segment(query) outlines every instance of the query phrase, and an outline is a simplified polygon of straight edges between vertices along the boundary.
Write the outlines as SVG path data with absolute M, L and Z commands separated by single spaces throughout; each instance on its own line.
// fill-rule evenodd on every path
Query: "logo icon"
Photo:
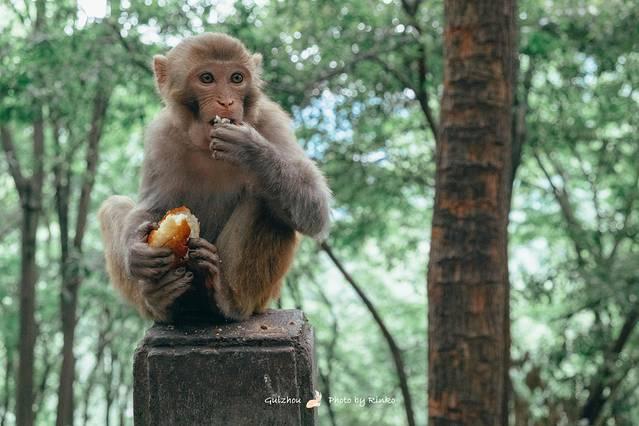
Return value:
M 309 400 L 306 405 L 306 408 L 313 409 L 311 408 L 319 407 L 321 404 L 322 395 L 319 391 L 315 390 L 314 396 L 315 395 L 314 399 Z

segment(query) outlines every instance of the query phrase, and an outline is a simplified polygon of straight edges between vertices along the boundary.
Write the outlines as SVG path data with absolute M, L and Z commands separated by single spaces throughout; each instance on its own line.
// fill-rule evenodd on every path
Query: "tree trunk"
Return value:
M 36 241 L 36 234 L 39 213 L 27 207 L 23 214 L 21 250 L 21 265 L 20 300 L 20 331 L 16 410 L 17 424 L 28 426 L 33 423 L 33 413 L 32 409 L 33 395 L 34 349 L 36 336 L 36 324 L 34 316 L 35 310 L 35 286 L 37 278 L 37 267 L 35 259 Z
M 67 426 L 73 424 L 74 403 L 73 392 L 73 385 L 75 377 L 75 359 L 73 351 L 74 345 L 74 337 L 76 322 L 77 298 L 77 289 L 80 283 L 80 279 L 76 274 L 65 281 L 61 297 L 61 312 L 63 339 L 62 358 L 63 357 L 59 381 L 58 402 L 56 426 Z
M 105 369 L 107 369 L 105 373 L 105 378 L 106 378 L 104 386 L 105 386 L 105 417 L 104 426 L 110 426 L 110 413 L 114 398 L 114 385 L 113 381 L 114 375 L 114 370 L 116 362 L 116 353 L 109 349 L 109 363 L 108 370 L 106 362 L 104 364 Z
M 482 0 L 472 1 L 446 0 L 445 5 L 445 67 L 439 143 L 437 149 L 436 189 L 431 238 L 431 249 L 428 274 L 429 338 L 429 425 L 490 425 L 507 424 L 507 381 L 509 333 L 507 247 L 507 230 L 511 177 L 512 146 L 511 141 L 515 0 Z
M 7 415 L 9 411 L 10 399 L 10 384 L 11 374 L 13 374 L 13 355 L 12 351 L 8 345 L 6 345 L 6 354 L 5 367 L 3 389 L 2 414 L 0 418 L 0 426 L 5 426 Z
M 42 113 L 41 109 L 37 107 L 33 127 L 33 177 L 18 184 L 23 178 L 14 179 L 20 195 L 22 210 L 21 241 L 21 275 L 19 295 L 20 323 L 19 358 L 18 364 L 16 400 L 16 424 L 23 426 L 32 426 L 34 418 L 33 414 L 34 388 L 33 384 L 34 370 L 34 351 L 36 336 L 35 305 L 35 290 L 38 274 L 36 260 L 36 236 L 42 205 L 44 135 Z
M 63 339 L 62 355 L 63 359 L 60 375 L 56 426 L 68 426 L 73 424 L 74 412 L 74 404 L 73 385 L 75 377 L 75 358 L 73 354 L 75 330 L 77 322 L 76 318 L 78 291 L 82 281 L 79 262 L 81 258 L 82 248 L 90 202 L 99 156 L 99 146 L 108 105 L 110 89 L 100 88 L 94 100 L 86 156 L 86 169 L 84 174 L 78 206 L 74 239 L 69 251 L 68 215 L 69 189 L 70 174 L 64 179 L 59 176 L 63 173 L 62 167 L 56 169 L 56 201 L 61 231 L 61 253 L 62 287 L 60 298 Z
M 109 308 L 103 308 L 104 316 L 102 319 L 103 328 L 100 329 L 98 336 L 97 347 L 95 353 L 95 364 L 89 375 L 87 381 L 87 385 L 83 393 L 84 395 L 84 401 L 83 426 L 89 425 L 89 418 L 90 402 L 94 385 L 96 381 L 103 358 L 104 352 L 107 346 L 111 343 L 111 339 L 110 335 L 112 326 L 115 320 L 111 315 Z
M 16 154 L 11 135 L 7 127 L 1 127 L 2 143 L 7 159 L 8 166 L 20 198 L 22 214 L 21 233 L 21 268 L 19 296 L 20 300 L 19 305 L 19 353 L 16 386 L 16 424 L 22 426 L 32 426 L 34 422 L 33 404 L 34 400 L 34 353 L 36 337 L 36 321 L 35 317 L 37 272 L 36 253 L 37 246 L 36 242 L 38 223 L 42 208 L 42 191 L 44 175 L 44 128 L 42 107 L 36 102 L 33 111 L 33 142 L 32 157 L 33 171 L 30 178 L 25 178 Z M 43 30 L 46 16 L 46 1 L 38 0 L 36 4 L 36 16 L 34 24 L 34 38 L 38 37 Z

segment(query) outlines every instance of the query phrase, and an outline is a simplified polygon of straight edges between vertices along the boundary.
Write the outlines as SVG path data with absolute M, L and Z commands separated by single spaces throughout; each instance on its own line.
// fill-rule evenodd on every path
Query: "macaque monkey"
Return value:
M 153 57 L 154 82 L 166 106 L 150 125 L 145 136 L 145 153 L 138 204 L 124 196 L 112 196 L 104 202 L 98 214 L 105 247 L 106 267 L 112 281 L 126 299 L 137 307 L 141 314 L 157 321 L 176 321 L 182 313 L 195 309 L 212 316 L 239 321 L 265 309 L 270 299 L 278 296 L 283 276 L 291 265 L 299 233 L 318 238 L 325 236 L 328 228 L 330 192 L 323 176 L 297 143 L 289 116 L 262 92 L 261 55 L 249 53 L 239 40 L 220 33 L 206 33 L 185 39 L 166 54 Z M 201 233 L 199 238 L 189 238 L 186 265 L 175 268 L 174 257 L 169 248 L 152 248 L 146 242 L 147 236 L 167 210 L 186 205 L 200 221 Z

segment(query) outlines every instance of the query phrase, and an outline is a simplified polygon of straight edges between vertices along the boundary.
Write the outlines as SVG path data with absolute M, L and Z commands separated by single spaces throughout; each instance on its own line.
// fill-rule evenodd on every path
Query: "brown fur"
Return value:
M 170 320 L 172 301 L 192 287 L 209 289 L 211 311 L 220 311 L 225 318 L 243 319 L 264 309 L 270 300 L 279 295 L 282 280 L 293 259 L 299 232 L 316 237 L 323 237 L 327 231 L 330 193 L 320 172 L 306 156 L 296 142 L 288 114 L 261 92 L 261 56 L 249 53 L 239 41 L 223 34 L 207 33 L 184 40 L 166 55 L 154 57 L 155 82 L 167 106 L 147 130 L 139 201 L 137 205 L 124 197 L 114 196 L 105 201 L 99 214 L 104 240 L 108 271 L 114 284 L 141 313 L 157 320 Z M 188 206 L 201 221 L 201 239 L 192 241 L 193 260 L 188 266 L 195 274 L 184 271 L 170 272 L 168 254 L 156 251 L 144 244 L 145 221 L 157 221 L 168 210 L 183 204 Z M 215 115 L 234 119 L 238 125 L 210 126 Z M 203 84 L 200 78 L 202 72 L 212 72 L 216 84 Z M 231 83 L 228 77 L 239 71 L 244 77 L 242 84 Z
M 98 213 L 101 231 L 105 243 L 106 263 L 106 270 L 112 281 L 123 297 L 131 304 L 137 308 L 141 315 L 147 318 L 151 318 L 151 315 L 144 303 L 135 281 L 130 279 L 125 271 L 124 258 L 116 253 L 121 250 L 123 242 L 111 237 L 118 234 L 118 230 L 114 228 L 120 223 L 123 223 L 126 216 L 134 209 L 135 205 L 134 201 L 127 197 L 121 196 L 111 196 L 108 201 L 103 204 Z

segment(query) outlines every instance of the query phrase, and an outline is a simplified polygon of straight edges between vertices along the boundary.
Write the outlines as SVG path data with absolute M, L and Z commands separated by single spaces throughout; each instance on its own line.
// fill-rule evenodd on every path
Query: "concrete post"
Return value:
M 302 312 L 297 310 L 271 310 L 242 322 L 219 325 L 213 324 L 201 324 L 184 326 L 157 324 L 150 328 L 135 353 L 134 368 L 134 418 L 136 426 L 186 425 L 317 425 L 316 409 L 306 409 L 306 402 L 314 398 L 315 382 L 314 339 L 312 330 Z

